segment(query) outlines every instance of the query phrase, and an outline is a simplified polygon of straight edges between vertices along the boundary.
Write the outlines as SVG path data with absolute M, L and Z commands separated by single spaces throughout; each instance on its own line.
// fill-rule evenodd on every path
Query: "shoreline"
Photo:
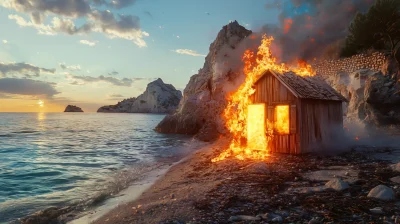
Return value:
M 200 146 L 195 143 L 195 144 L 187 146 L 187 149 L 194 150 L 189 153 L 176 161 L 165 161 L 157 168 L 141 175 L 146 176 L 141 179 L 132 183 L 126 188 L 116 194 L 112 197 L 105 200 L 99 205 L 77 214 L 74 219 L 66 222 L 68 224 L 83 224 L 92 223 L 99 219 L 110 212 L 121 204 L 125 204 L 136 200 L 146 191 L 156 183 L 159 179 L 163 178 L 166 173 L 173 167 L 188 159 L 193 153 L 195 153 Z M 205 145 L 202 142 L 201 145 Z
M 400 218 L 400 192 L 399 183 L 391 182 L 390 178 L 400 175 L 400 173 L 391 169 L 392 161 L 378 159 L 383 157 L 395 159 L 400 155 L 400 148 L 370 147 L 365 151 L 362 147 L 334 156 L 303 155 L 299 156 L 276 154 L 271 155 L 268 161 L 241 161 L 233 159 L 229 159 L 216 163 L 211 163 L 211 159 L 218 155 L 221 150 L 227 147 L 229 141 L 223 139 L 203 147 L 172 167 L 161 177 L 135 200 L 120 205 L 92 223 L 94 224 L 107 223 L 119 224 L 138 223 L 227 223 L 236 222 L 240 223 L 287 222 L 307 222 L 314 220 L 318 223 L 337 221 L 347 223 L 380 222 L 383 218 L 390 219 Z M 383 201 L 367 197 L 368 192 L 379 184 L 385 184 L 393 189 L 397 198 L 393 201 Z M 340 178 L 349 184 L 350 188 L 340 191 L 336 191 L 324 186 L 328 181 L 336 178 Z M 369 210 L 378 207 L 382 208 L 382 214 L 372 214 Z M 338 207 L 338 203 L 344 205 Z
M 145 179 L 139 181 L 134 183 L 127 188 L 117 193 L 117 194 L 101 203 L 101 205 L 95 207 L 83 212 L 75 217 L 74 220 L 68 221 L 67 224 L 85 224 L 90 223 L 98 219 L 106 214 L 116 207 L 120 204 L 125 203 L 132 201 L 136 199 L 146 190 L 154 184 L 157 179 L 162 177 L 169 169 L 173 165 L 169 166 L 165 164 L 163 167 L 153 171 L 150 171 Z

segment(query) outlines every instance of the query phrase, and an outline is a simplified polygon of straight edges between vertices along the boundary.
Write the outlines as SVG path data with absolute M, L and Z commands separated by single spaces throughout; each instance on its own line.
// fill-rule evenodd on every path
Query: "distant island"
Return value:
M 96 112 L 103 113 L 170 113 L 175 111 L 179 104 L 182 97 L 181 91 L 175 89 L 173 85 L 169 84 L 165 84 L 162 79 L 158 78 L 158 79 L 148 84 L 146 90 L 142 94 L 137 97 L 130 98 L 119 102 L 115 105 L 111 105 L 100 107 Z
M 84 112 L 80 107 L 73 105 L 69 105 L 65 108 L 64 112 Z

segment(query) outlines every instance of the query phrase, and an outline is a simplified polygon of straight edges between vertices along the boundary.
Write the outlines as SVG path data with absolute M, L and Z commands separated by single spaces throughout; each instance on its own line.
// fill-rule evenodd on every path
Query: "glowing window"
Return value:
M 275 107 L 275 113 L 274 111 L 275 117 L 274 125 L 275 127 L 275 131 L 279 134 L 289 134 L 289 105 L 279 105 Z

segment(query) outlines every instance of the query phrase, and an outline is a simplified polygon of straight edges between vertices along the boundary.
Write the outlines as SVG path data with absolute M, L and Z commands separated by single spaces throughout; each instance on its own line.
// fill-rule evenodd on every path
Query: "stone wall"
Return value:
M 350 73 L 360 69 L 381 70 L 381 69 L 385 62 L 387 57 L 384 53 L 380 52 L 376 52 L 369 55 L 363 54 L 355 55 L 349 58 L 347 58 L 336 60 L 323 61 L 312 64 L 313 67 L 318 74 L 325 77 L 333 76 L 340 72 Z

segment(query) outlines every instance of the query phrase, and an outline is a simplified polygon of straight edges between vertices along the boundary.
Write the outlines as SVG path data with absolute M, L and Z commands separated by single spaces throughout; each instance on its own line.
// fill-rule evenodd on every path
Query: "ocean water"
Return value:
M 61 206 L 84 199 L 104 190 L 121 171 L 150 164 L 160 159 L 174 157 L 183 154 L 183 149 L 190 140 L 187 136 L 177 135 L 168 135 L 156 133 L 152 130 L 165 115 L 135 114 L 70 113 L 0 113 L 0 223 L 11 221 L 51 206 Z

